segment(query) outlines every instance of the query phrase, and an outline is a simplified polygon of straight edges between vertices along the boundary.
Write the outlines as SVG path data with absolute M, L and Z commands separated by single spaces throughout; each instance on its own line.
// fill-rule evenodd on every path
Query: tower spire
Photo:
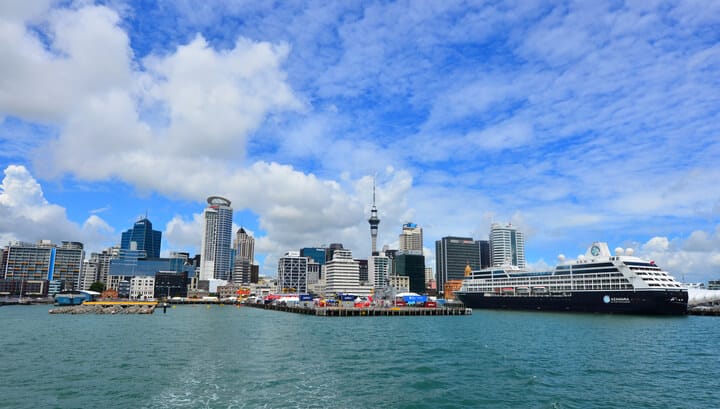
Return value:
M 377 251 L 377 237 L 378 227 L 380 220 L 377 215 L 376 199 L 375 190 L 375 175 L 373 178 L 373 203 L 371 209 L 371 215 L 368 221 L 370 225 L 371 239 L 371 247 L 372 255 L 374 256 L 379 254 Z

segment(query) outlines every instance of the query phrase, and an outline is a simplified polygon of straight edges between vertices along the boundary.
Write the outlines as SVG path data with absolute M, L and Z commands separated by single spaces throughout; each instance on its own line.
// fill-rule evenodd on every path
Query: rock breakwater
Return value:
M 50 314 L 152 314 L 156 308 L 156 304 L 150 305 L 126 305 L 114 304 L 112 305 L 85 305 L 69 306 L 54 308 L 49 311 Z

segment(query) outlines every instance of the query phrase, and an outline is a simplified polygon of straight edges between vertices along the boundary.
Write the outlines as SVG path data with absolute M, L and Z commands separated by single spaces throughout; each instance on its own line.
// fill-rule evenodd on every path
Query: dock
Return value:
M 463 307 L 442 307 L 434 308 L 412 307 L 351 307 L 347 308 L 339 307 L 310 307 L 251 303 L 242 305 L 248 307 L 276 311 L 318 316 L 333 317 L 382 316 L 463 316 L 472 314 L 472 309 Z

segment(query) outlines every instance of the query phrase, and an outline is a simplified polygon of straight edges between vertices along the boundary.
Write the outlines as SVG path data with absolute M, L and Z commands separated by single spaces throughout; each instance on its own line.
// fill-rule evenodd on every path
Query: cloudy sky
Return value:
M 434 265 L 434 240 L 451 234 L 486 239 L 491 222 L 511 222 L 525 232 L 527 259 L 535 268 L 554 264 L 558 253 L 575 258 L 594 240 L 607 241 L 611 247 L 632 247 L 687 282 L 720 278 L 720 1 L 612 1 L 602 2 L 530 1 L 477 2 L 435 1 L 380 2 L 158 1 L 37 1 L 0 1 L 0 227 L 0 241 L 49 239 L 83 241 L 90 252 L 119 243 L 120 234 L 145 213 L 163 235 L 163 250 L 198 251 L 205 197 L 219 194 L 233 201 L 235 224 L 254 233 L 262 272 L 274 275 L 277 257 L 289 249 L 341 242 L 359 258 L 370 253 L 368 216 L 376 177 L 381 244 L 396 245 L 402 223 L 412 221 L 424 228 L 428 265 Z

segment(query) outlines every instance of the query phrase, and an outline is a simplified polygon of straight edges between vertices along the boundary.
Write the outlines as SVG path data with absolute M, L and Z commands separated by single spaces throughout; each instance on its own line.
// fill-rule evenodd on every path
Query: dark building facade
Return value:
M 452 280 L 462 280 L 464 277 L 465 268 L 468 264 L 474 270 L 480 269 L 480 243 L 471 238 L 463 237 L 448 236 L 436 241 L 436 267 L 437 287 L 438 293 L 443 293 L 445 282 Z
M 369 280 L 369 273 L 368 260 L 366 259 L 355 259 L 358 263 L 359 269 L 359 280 L 361 283 L 364 282 L 368 282 Z
M 409 290 L 418 294 L 423 294 L 426 292 L 425 277 L 425 258 L 423 255 L 411 254 L 405 254 L 402 252 L 398 252 L 393 259 L 393 270 L 396 275 L 409 277 L 410 282 L 410 286 Z
M 479 247 L 480 257 L 480 268 L 487 268 L 492 266 L 491 260 L 491 256 L 490 243 L 488 240 L 478 240 L 477 242 Z
M 176 297 L 187 297 L 188 279 L 188 272 L 158 272 L 155 276 L 154 296 L 156 299 Z

